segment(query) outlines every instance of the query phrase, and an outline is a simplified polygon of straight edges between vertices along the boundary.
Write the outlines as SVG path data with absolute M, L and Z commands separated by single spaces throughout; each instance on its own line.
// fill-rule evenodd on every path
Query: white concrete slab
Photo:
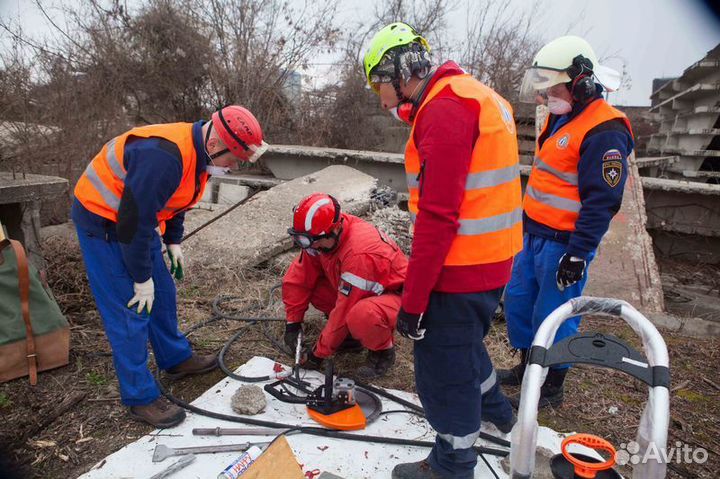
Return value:
M 422 460 L 429 452 L 429 448 L 409 447 L 351 441 L 299 434 L 286 437 L 304 471 L 318 470 L 327 471 L 345 478 L 389 478 L 393 467 L 398 463 Z M 179 458 L 171 458 L 159 463 L 152 463 L 153 448 L 158 444 L 174 447 L 198 446 L 268 441 L 272 438 L 260 436 L 192 436 L 192 428 L 237 427 L 252 427 L 232 422 L 219 420 L 189 413 L 187 418 L 179 427 L 163 430 L 156 430 L 103 459 L 79 479 L 105 479 L 148 478 L 176 462 Z M 435 434 L 424 419 L 408 414 L 392 414 L 382 416 L 359 434 L 433 441 Z M 174 474 L 172 478 L 214 478 L 241 453 L 200 454 L 193 463 L 181 471 Z M 268 402 L 266 410 L 253 418 L 298 425 L 318 426 L 308 417 L 304 406 L 282 403 L 265 392 Z M 220 413 L 234 415 L 230 405 L 230 398 L 241 383 L 228 378 L 219 382 L 194 401 L 193 405 Z M 256 356 L 236 371 L 240 375 L 257 376 L 269 374 L 275 364 L 271 360 Z M 538 444 L 557 453 L 563 436 L 547 428 L 539 428 Z M 507 478 L 500 464 L 501 457 L 485 456 L 500 478 Z M 493 477 L 480 459 L 474 474 L 476 478 Z M 419 404 L 416 394 L 390 390 L 396 395 Z M 404 407 L 383 399 L 383 410 L 396 410 Z M 314 378 L 320 383 L 320 373 L 310 372 L 305 379 Z M 492 425 L 487 425 L 487 433 L 500 434 Z M 496 446 L 479 440 L 478 445 Z

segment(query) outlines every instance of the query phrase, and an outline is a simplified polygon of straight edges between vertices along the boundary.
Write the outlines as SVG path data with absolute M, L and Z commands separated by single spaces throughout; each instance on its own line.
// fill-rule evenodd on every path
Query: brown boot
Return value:
M 182 378 L 188 375 L 199 374 L 205 373 L 213 370 L 217 368 L 217 355 L 198 355 L 193 353 L 191 357 L 185 361 L 167 370 L 165 375 L 168 379 L 175 380 Z
M 147 405 L 133 406 L 129 407 L 129 415 L 135 419 L 148 423 L 157 428 L 168 428 L 176 426 L 183 422 L 186 416 L 185 411 L 178 406 L 169 402 L 165 397 L 161 396 L 153 402 Z

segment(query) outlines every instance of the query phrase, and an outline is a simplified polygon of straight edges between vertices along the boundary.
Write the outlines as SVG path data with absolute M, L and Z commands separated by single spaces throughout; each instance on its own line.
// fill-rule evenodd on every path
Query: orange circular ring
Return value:
M 616 450 L 610 442 L 598 436 L 590 434 L 576 434 L 567 437 L 562 441 L 561 450 L 563 455 L 574 467 L 574 471 L 577 476 L 588 479 L 594 479 L 597 472 L 609 469 L 615 464 L 615 460 Z M 610 453 L 610 458 L 604 462 L 600 463 L 593 463 L 584 461 L 570 454 L 566 448 L 571 444 L 577 444 L 585 446 L 595 450 L 605 451 Z

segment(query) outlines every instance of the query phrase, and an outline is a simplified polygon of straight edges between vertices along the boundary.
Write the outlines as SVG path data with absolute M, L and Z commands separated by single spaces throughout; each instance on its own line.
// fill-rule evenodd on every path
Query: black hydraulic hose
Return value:
M 354 434 L 317 427 L 288 425 L 280 423 L 218 413 L 199 408 L 175 397 L 162 384 L 159 371 L 156 372 L 156 380 L 163 395 L 174 404 L 200 415 L 233 422 L 264 427 L 288 429 L 283 434 L 297 432 L 319 436 L 357 441 L 423 447 L 433 447 L 436 442 L 411 440 L 378 436 Z M 251 327 L 259 323 L 264 336 L 279 350 L 292 357 L 292 353 L 268 331 L 268 322 L 284 321 L 284 318 L 259 317 L 250 317 L 230 315 L 221 310 L 220 304 L 234 298 L 220 296 L 215 298 L 212 304 L 213 315 L 210 319 L 190 328 L 186 334 L 223 319 L 249 323 L 231 337 L 223 346 L 218 356 L 218 365 L 227 376 L 245 382 L 260 382 L 274 379 L 270 376 L 248 377 L 237 375 L 227 368 L 224 358 L 231 345 L 241 337 Z M 424 411 L 422 407 L 391 394 L 384 389 L 361 383 L 357 383 L 360 387 L 410 408 L 408 412 L 424 417 Z M 484 456 L 486 454 L 505 458 L 510 452 L 483 446 L 472 446 L 497 479 L 497 474 Z M 481 432 L 479 437 L 502 446 L 510 447 L 510 443 L 500 438 Z M 275 285 L 270 291 L 267 309 L 273 305 L 273 293 L 282 285 Z M 257 303 L 244 308 L 239 312 L 243 313 L 257 307 Z
M 359 381 L 355 381 L 355 384 L 360 387 L 392 401 L 407 407 L 416 412 L 424 417 L 425 413 L 423 408 L 409 401 L 403 399 L 390 393 L 384 389 L 373 386 Z M 479 437 L 495 444 L 507 447 L 511 447 L 511 443 L 506 440 L 485 432 L 480 431 Z
M 200 415 L 233 422 L 264 427 L 298 431 L 305 434 L 364 442 L 370 442 L 410 446 L 431 447 L 435 445 L 435 441 L 423 441 L 368 435 L 354 434 L 317 427 L 292 425 L 238 416 L 233 416 L 206 410 L 192 405 L 172 395 L 162 383 L 158 372 L 156 378 L 160 389 L 164 396 L 173 403 L 190 411 Z M 500 457 L 507 457 L 509 451 L 479 446 L 472 446 L 478 454 L 487 454 Z

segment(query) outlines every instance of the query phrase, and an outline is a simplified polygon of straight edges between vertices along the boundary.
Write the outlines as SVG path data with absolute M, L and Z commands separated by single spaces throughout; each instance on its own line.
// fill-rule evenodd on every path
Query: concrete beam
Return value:
M 68 180 L 57 177 L 29 174 L 15 174 L 7 172 L 0 172 L 0 223 L 4 224 L 8 232 L 8 236 L 21 242 L 27 251 L 29 259 L 38 270 L 44 271 L 46 266 L 41 247 L 40 226 L 40 207 L 42 201 L 56 201 L 61 197 L 65 197 L 68 187 Z
M 720 185 L 665 179 L 643 177 L 642 182 L 645 192 L 645 196 L 648 215 L 648 228 L 691 234 L 696 234 L 708 237 L 720 237 L 720 189 Z
M 266 153 L 261 157 L 260 162 L 271 171 L 275 177 L 284 180 L 289 180 L 318 171 L 330 165 L 344 165 L 354 168 L 378 179 L 379 184 L 388 186 L 398 191 L 407 191 L 404 169 L 404 158 L 402 154 L 314 147 L 291 145 L 272 145 Z
M 201 264 L 210 269 L 228 269 L 236 273 L 242 269 L 256 266 L 293 247 L 287 232 L 292 223 L 292 208 L 304 197 L 314 192 L 326 192 L 336 197 L 346 212 L 359 215 L 364 213 L 370 208 L 371 194 L 378 184 L 376 179 L 349 167 L 337 165 L 281 184 L 268 190 L 259 192 L 244 205 L 214 223 L 184 243 L 190 274 L 193 264 Z M 186 215 L 186 233 L 217 215 L 220 211 L 191 210 Z

